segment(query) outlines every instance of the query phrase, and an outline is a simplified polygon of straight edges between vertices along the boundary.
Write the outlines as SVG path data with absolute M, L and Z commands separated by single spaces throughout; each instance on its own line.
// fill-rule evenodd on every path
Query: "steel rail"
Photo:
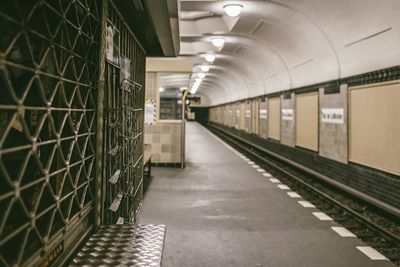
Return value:
M 358 212 L 350 208 L 346 205 L 342 203 L 325 193 L 320 190 L 314 186 L 308 183 L 291 172 L 285 169 L 281 166 L 267 159 L 253 150 L 257 150 L 263 153 L 267 153 L 271 157 L 275 158 L 279 161 L 282 161 L 281 157 L 277 158 L 264 150 L 266 149 L 260 149 L 259 146 L 255 145 L 248 141 L 234 135 L 230 133 L 215 126 L 209 125 L 227 139 L 233 144 L 252 156 L 258 159 L 266 164 L 271 166 L 280 172 L 288 176 L 308 189 L 309 189 L 330 202 L 344 210 L 358 219 L 363 224 L 379 233 L 384 237 L 390 241 L 395 242 L 398 247 L 400 244 L 400 236 L 398 236 L 370 220 Z M 284 162 L 285 164 L 298 169 L 297 166 L 290 163 L 285 160 Z M 351 196 L 357 199 L 360 199 L 356 196 Z M 299 170 L 304 171 L 304 167 Z M 245 143 L 247 145 L 239 144 L 241 143 Z M 254 148 L 250 150 L 248 147 Z M 345 193 L 349 194 L 348 192 Z M 318 178 L 318 177 L 312 176 Z

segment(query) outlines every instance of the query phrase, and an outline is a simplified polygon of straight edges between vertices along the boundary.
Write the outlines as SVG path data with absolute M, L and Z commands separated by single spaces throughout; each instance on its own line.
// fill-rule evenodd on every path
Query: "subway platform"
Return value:
M 244 157 L 228 146 L 199 124 L 192 122 L 187 123 L 186 158 L 187 166 L 185 170 L 170 168 L 155 168 L 147 190 L 139 221 L 140 223 L 165 224 L 167 229 L 161 266 L 264 266 L 281 267 L 299 266 L 310 267 L 314 266 L 339 267 L 347 266 L 358 267 L 394 266 L 391 262 L 382 258 L 380 254 L 370 248 L 360 240 L 343 230 L 337 223 L 326 218 L 299 196 L 277 180 L 258 169 L 252 167 Z

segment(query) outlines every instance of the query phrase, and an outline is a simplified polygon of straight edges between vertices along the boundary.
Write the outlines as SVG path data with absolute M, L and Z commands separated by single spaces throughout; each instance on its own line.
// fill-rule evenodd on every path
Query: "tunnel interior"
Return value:
M 266 256 L 279 254 L 272 247 L 270 251 L 259 250 L 264 244 L 253 232 L 276 239 L 266 226 L 274 227 L 289 240 L 298 235 L 308 242 L 326 242 L 333 239 L 322 227 L 305 219 L 303 211 L 293 213 L 299 221 L 327 238 L 314 240 L 301 236 L 303 232 L 279 211 L 294 208 L 274 190 L 291 188 L 279 181 L 279 172 L 261 160 L 268 155 L 333 188 L 360 201 L 364 210 L 377 212 L 398 223 L 400 214 L 400 40 L 400 2 L 396 0 L 344 0 L 332 1 L 286 0 L 211 1 L 205 0 L 43 0 L 39 1 L 3 0 L 0 6 L 0 266 L 31 266 L 134 265 L 149 258 L 148 251 L 153 251 L 154 266 L 160 266 L 163 257 L 166 266 L 206 266 L 219 265 L 244 266 L 253 258 L 238 256 L 247 242 L 257 241 L 261 246 L 247 246 L 256 260 L 266 261 Z M 397 237 L 378 244 L 386 260 L 399 263 L 399 225 L 391 228 Z M 269 209 L 276 215 L 259 214 L 266 202 L 275 202 L 271 196 L 282 201 Z M 364 266 L 364 261 L 347 250 L 349 260 Z M 322 264 L 324 259 L 320 257 L 303 264 Z M 145 242 L 143 252 L 130 244 Z M 370 243 L 361 238 L 353 243 L 347 243 L 342 249 L 360 242 Z M 243 241 L 237 240 L 228 230 L 237 232 Z M 211 244 L 222 251 L 211 251 L 206 246 Z M 231 247 L 220 244 L 236 241 Z M 280 244 L 289 251 L 296 248 Z M 171 236 L 165 233 L 171 225 Z M 237 159 L 247 158 L 247 164 Z M 186 245 L 188 255 L 182 255 Z M 194 263 L 186 259 L 193 255 Z M 163 256 L 164 241 L 167 255 Z M 272 184 L 264 184 L 266 177 Z

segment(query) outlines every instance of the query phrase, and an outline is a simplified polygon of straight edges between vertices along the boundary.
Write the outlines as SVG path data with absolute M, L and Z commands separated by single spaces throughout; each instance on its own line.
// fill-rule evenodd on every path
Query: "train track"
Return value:
M 208 129 L 262 167 L 268 170 L 274 177 L 278 178 L 292 189 L 302 195 L 302 197 L 310 202 L 320 210 L 326 213 L 336 221 L 354 233 L 357 237 L 383 254 L 396 265 L 400 267 L 400 218 L 392 214 L 390 214 L 371 204 L 352 195 L 305 172 L 304 168 L 300 169 L 276 157 L 271 153 L 264 149 L 226 131 L 212 125 L 207 125 Z

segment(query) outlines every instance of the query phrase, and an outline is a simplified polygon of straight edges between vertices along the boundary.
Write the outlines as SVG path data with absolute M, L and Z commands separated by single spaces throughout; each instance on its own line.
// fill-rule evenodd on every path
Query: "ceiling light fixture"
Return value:
M 231 4 L 229 5 L 225 5 L 224 8 L 225 13 L 230 17 L 236 17 L 241 13 L 243 6 L 238 4 Z
M 212 38 L 211 41 L 214 46 L 218 48 L 223 46 L 225 42 L 225 39 L 221 37 L 215 37 L 217 38 Z
M 202 65 L 201 64 L 200 69 L 204 72 L 208 72 L 210 68 L 210 66 L 206 64 Z
M 205 57 L 206 61 L 210 63 L 213 63 L 216 57 L 214 56 L 216 55 L 211 54 L 207 54 Z
M 165 90 L 165 88 L 161 87 L 159 88 L 159 92 L 164 92 Z
M 198 77 L 202 79 L 205 78 L 205 74 L 201 72 L 199 74 L 198 72 Z
M 194 83 L 191 88 L 191 93 L 194 94 L 195 94 L 198 89 L 200 85 L 200 83 Z
M 195 81 L 195 83 L 201 83 L 202 79 L 203 78 L 198 77 L 200 78 L 196 78 Z

